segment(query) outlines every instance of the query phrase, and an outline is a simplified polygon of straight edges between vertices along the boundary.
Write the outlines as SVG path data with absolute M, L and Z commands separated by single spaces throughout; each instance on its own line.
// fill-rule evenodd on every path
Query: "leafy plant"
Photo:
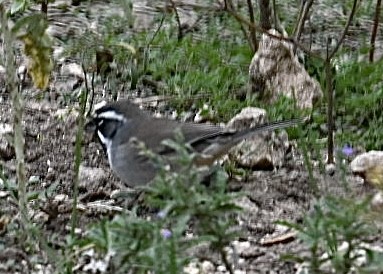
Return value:
M 355 201 L 355 199 L 330 196 L 327 196 L 314 205 L 313 209 L 304 220 L 302 224 L 295 224 L 287 222 L 279 222 L 298 231 L 300 237 L 306 245 L 309 251 L 309 255 L 289 254 L 284 258 L 301 262 L 306 262 L 311 273 L 321 273 L 332 270 L 336 273 L 348 273 L 352 269 L 360 267 L 358 263 L 360 256 L 360 250 L 363 250 L 370 254 L 369 260 L 372 260 L 376 255 L 373 251 L 368 249 L 365 245 L 370 235 L 374 234 L 375 228 L 371 223 L 366 222 L 364 217 L 369 211 L 370 198 L 359 201 Z M 330 265 L 330 269 L 326 269 L 326 264 L 328 268 L 328 262 Z
M 32 77 L 34 83 L 37 88 L 42 89 L 47 87 L 50 77 L 50 73 L 53 67 L 53 64 L 51 60 L 52 45 L 49 36 L 45 33 L 48 26 L 48 22 L 44 16 L 40 14 L 33 14 L 19 19 L 12 29 L 12 31 L 18 39 L 22 40 L 24 44 L 24 52 L 29 59 L 29 71 Z
M 338 138 L 342 143 L 347 141 L 356 145 L 366 147 L 367 150 L 374 149 L 379 149 L 383 148 L 382 138 L 378 133 L 382 131 L 383 119 L 380 114 L 383 103 L 383 87 L 380 83 L 380 76 L 383 70 L 383 61 L 379 61 L 373 64 L 352 59 L 348 62 L 339 66 L 336 79 L 337 109 L 338 116 L 337 123 L 346 129 Z
M 146 205 L 160 211 L 154 216 L 144 218 L 138 217 L 135 210 L 128 214 L 117 216 L 111 221 L 104 221 L 90 230 L 87 239 L 105 254 L 111 254 L 111 267 L 122 273 L 128 269 L 135 269 L 139 274 L 149 270 L 157 273 L 181 273 L 184 265 L 191 260 L 187 251 L 192 247 L 204 242 L 209 243 L 211 248 L 219 252 L 228 269 L 232 268 L 227 260 L 224 249 L 239 233 L 232 228 L 235 223 L 233 217 L 240 209 L 233 202 L 234 195 L 226 192 L 226 178 L 223 174 L 221 168 L 217 168 L 206 173 L 199 172 L 193 165 L 193 153 L 190 153 L 190 148 L 183 144 L 181 137 L 176 141 L 166 140 L 165 145 L 171 149 L 177 151 L 177 156 L 169 162 L 179 167 L 179 172 L 170 172 L 162 158 L 149 151 L 144 151 L 145 155 L 150 155 L 160 168 L 160 173 L 155 179 L 152 185 L 144 189 Z M 208 185 L 200 183 L 208 173 L 209 181 Z M 191 237 L 185 237 L 185 231 L 192 231 Z

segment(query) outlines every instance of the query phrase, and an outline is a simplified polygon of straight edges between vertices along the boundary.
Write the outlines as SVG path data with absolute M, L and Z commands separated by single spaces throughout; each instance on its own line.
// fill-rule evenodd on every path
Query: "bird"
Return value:
M 174 139 L 176 130 L 181 132 L 185 141 L 196 153 L 193 163 L 197 166 L 210 166 L 223 155 L 227 154 L 230 149 L 241 141 L 260 132 L 289 127 L 300 123 L 299 119 L 270 123 L 239 131 L 231 130 L 212 124 L 203 124 L 188 122 L 184 122 L 162 118 L 153 117 L 149 112 L 142 109 L 128 99 L 123 99 L 106 104 L 95 111 L 87 125 L 97 136 L 106 152 L 110 167 L 117 176 L 129 187 L 147 186 L 154 178 L 158 170 L 149 158 L 141 153 L 140 149 L 137 145 L 137 141 L 144 143 L 149 150 L 163 157 L 167 157 L 174 152 L 165 147 L 162 142 L 167 139 Z

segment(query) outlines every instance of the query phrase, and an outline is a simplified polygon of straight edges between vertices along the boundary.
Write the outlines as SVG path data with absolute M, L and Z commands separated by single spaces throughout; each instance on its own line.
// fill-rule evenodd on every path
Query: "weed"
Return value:
M 157 273 L 181 273 L 183 268 L 190 259 L 188 251 L 193 247 L 202 243 L 209 243 L 210 247 L 222 255 L 222 259 L 228 269 L 232 268 L 226 257 L 224 247 L 238 236 L 238 231 L 232 228 L 235 224 L 234 217 L 240 208 L 234 204 L 233 198 L 237 196 L 226 192 L 226 179 L 221 168 L 216 168 L 208 171 L 210 181 L 208 186 L 201 183 L 206 173 L 198 171 L 193 165 L 193 154 L 180 138 L 176 141 L 166 141 L 165 145 L 177 152 L 177 156 L 168 163 L 158 156 L 149 151 L 145 150 L 145 154 L 150 156 L 161 169 L 153 184 L 144 189 L 145 202 L 150 208 L 159 209 L 158 214 L 146 218 L 138 217 L 135 210 L 129 213 L 117 216 L 111 221 L 104 221 L 99 224 L 89 231 L 87 244 L 92 243 L 104 254 L 112 254 L 110 264 L 112 269 L 117 269 L 122 273 L 128 269 L 135 269 L 139 274 L 149 270 Z M 176 165 L 180 168 L 178 172 L 169 172 L 167 164 Z M 188 231 L 189 236 L 184 235 Z

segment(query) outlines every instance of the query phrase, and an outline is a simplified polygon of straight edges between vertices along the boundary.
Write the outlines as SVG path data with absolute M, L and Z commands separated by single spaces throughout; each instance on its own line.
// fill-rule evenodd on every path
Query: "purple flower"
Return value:
M 172 232 L 168 229 L 161 229 L 161 234 L 164 239 L 167 239 L 171 237 L 172 236 Z
M 341 151 L 342 151 L 343 154 L 348 157 L 349 156 L 351 156 L 354 152 L 352 147 L 348 145 L 344 145 L 344 146 Z

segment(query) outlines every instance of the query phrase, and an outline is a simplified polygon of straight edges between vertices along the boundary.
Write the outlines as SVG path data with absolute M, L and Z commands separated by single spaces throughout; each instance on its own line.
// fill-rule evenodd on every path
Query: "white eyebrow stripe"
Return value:
M 117 112 L 111 110 L 109 111 L 103 112 L 96 116 L 99 118 L 107 119 L 111 120 L 115 120 L 123 122 L 127 121 L 126 120 L 126 118 L 122 115 L 117 113 Z

